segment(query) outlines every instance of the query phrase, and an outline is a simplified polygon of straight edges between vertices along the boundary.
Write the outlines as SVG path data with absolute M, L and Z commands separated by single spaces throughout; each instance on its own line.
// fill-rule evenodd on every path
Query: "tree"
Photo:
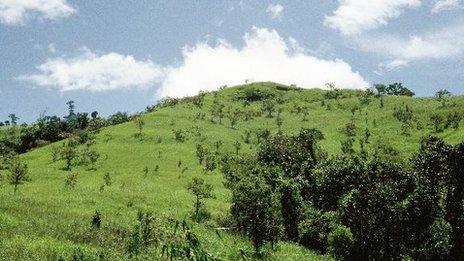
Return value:
M 71 100 L 66 103 L 66 104 L 68 107 L 68 115 L 64 117 L 69 131 L 73 131 L 76 128 L 77 124 L 77 117 L 74 111 L 75 108 L 74 101 Z
M 452 95 L 448 90 L 444 89 L 440 89 L 435 93 L 435 97 L 441 104 L 442 109 L 444 107 L 445 107 L 448 100 Z
M 444 117 L 440 114 L 435 114 L 431 116 L 430 119 L 434 127 L 435 134 L 443 131 L 443 129 Z
M 410 90 L 402 85 L 402 83 L 392 83 L 394 84 L 389 84 L 387 88 L 386 89 L 387 94 L 391 95 L 404 96 L 409 96 L 411 97 L 415 95 L 415 93 Z
M 234 109 L 234 110 L 228 113 L 228 117 L 230 122 L 230 125 L 232 129 L 235 129 L 237 123 L 240 117 L 241 113 L 241 111 L 237 109 Z
M 93 111 L 91 114 L 91 116 L 92 120 L 96 120 L 96 119 L 98 116 L 98 112 L 97 111 Z
M 377 95 L 382 95 L 386 94 L 387 88 L 388 87 L 384 84 L 374 84 L 374 86 L 373 86 L 377 92 Z
M 78 156 L 77 149 L 78 142 L 74 139 L 72 138 L 63 144 L 63 145 L 60 151 L 60 156 L 62 160 L 65 160 L 66 164 L 65 170 L 71 170 L 71 169 L 74 159 Z
M 276 119 L 276 123 L 278 128 L 278 132 L 281 133 L 282 129 L 281 130 L 283 123 L 283 119 L 281 115 L 282 111 L 282 108 L 279 108 Z
M 26 164 L 22 163 L 21 163 L 19 159 L 15 158 L 12 162 L 8 169 L 10 173 L 9 178 L 9 183 L 14 186 L 14 193 L 16 193 L 18 189 L 18 186 L 23 184 L 25 182 L 30 180 L 28 174 L 28 168 Z
M 201 144 L 197 144 L 196 147 L 196 156 L 198 160 L 200 165 L 202 164 L 205 157 L 208 153 L 207 149 L 202 146 Z
M 238 155 L 241 148 L 241 144 L 238 140 L 234 142 L 234 146 L 236 155 Z
M 282 222 L 280 198 L 279 195 L 271 185 L 267 183 L 264 176 L 268 171 L 266 167 L 257 163 L 249 166 L 248 170 L 242 169 L 247 172 L 240 174 L 240 177 L 237 181 L 233 175 L 226 175 L 227 185 L 232 191 L 232 205 L 230 210 L 239 227 L 247 233 L 251 239 L 257 255 L 261 253 L 262 246 L 267 242 L 274 243 L 280 238 L 282 231 Z
M 213 193 L 213 186 L 209 184 L 206 183 L 203 179 L 199 178 L 193 178 L 193 180 L 189 183 L 187 187 L 190 192 L 195 196 L 194 210 L 194 214 L 195 220 L 199 221 L 200 220 L 199 213 L 201 209 L 204 205 L 204 199 L 214 198 L 215 197 Z
M 143 128 L 145 124 L 145 121 L 140 117 L 142 116 L 137 116 L 133 118 L 133 121 L 137 128 L 138 128 L 138 132 L 137 136 L 141 139 L 143 138 Z
M 263 112 L 267 112 L 267 116 L 268 118 L 272 118 L 275 110 L 275 104 L 274 100 L 268 99 L 267 99 L 262 102 L 262 110 Z
M 16 126 L 17 125 L 17 121 L 20 119 L 14 114 L 9 114 L 9 116 L 8 116 L 10 119 L 10 123 L 12 126 Z

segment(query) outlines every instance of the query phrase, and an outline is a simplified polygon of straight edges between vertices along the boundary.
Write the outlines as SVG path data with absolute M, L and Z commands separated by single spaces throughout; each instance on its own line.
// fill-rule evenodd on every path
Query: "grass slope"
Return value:
M 29 166 L 31 181 L 22 186 L 19 193 L 13 195 L 13 188 L 8 184 L 5 171 L 0 184 L 0 259 L 56 259 L 61 253 L 65 255 L 77 247 L 82 247 L 91 251 L 104 250 L 110 260 L 123 258 L 125 241 L 119 234 L 123 231 L 129 231 L 134 226 L 138 209 L 151 210 L 162 220 L 188 218 L 193 202 L 193 197 L 186 189 L 187 183 L 194 177 L 201 177 L 214 186 L 215 199 L 207 200 L 207 207 L 212 213 L 211 221 L 193 226 L 208 251 L 224 259 L 236 259 L 242 250 L 252 251 L 251 243 L 246 237 L 223 231 L 216 233 L 214 219 L 221 213 L 227 212 L 230 204 L 230 194 L 222 185 L 222 177 L 218 170 L 204 175 L 195 155 L 195 146 L 201 141 L 193 134 L 195 129 L 200 130 L 207 139 L 203 142 L 213 149 L 215 141 L 222 141 L 221 153 L 234 153 L 233 143 L 238 140 L 242 143 L 241 153 L 253 151 L 256 145 L 244 144 L 242 136 L 246 130 L 269 128 L 273 134 L 277 132 L 276 119 L 263 116 L 247 121 L 239 121 L 234 130 L 225 117 L 220 124 L 210 122 L 210 108 L 215 98 L 210 92 L 206 97 L 203 109 L 199 109 L 188 102 L 162 108 L 142 116 L 146 123 L 143 129 L 144 137 L 142 141 L 133 136 L 137 131 L 135 124 L 131 122 L 102 129 L 97 136 L 96 150 L 101 154 L 96 171 L 90 171 L 83 167 L 76 167 L 73 172 L 79 173 L 76 189 L 66 189 L 64 183 L 69 171 L 62 170 L 64 162 L 52 162 L 49 146 L 36 149 L 21 156 Z M 260 111 L 261 102 L 255 102 L 245 108 L 240 101 L 234 99 L 236 93 L 252 87 L 279 93 L 282 103 L 276 106 L 283 109 L 283 133 L 295 133 L 303 127 L 320 129 L 326 137 L 320 144 L 329 154 L 338 153 L 343 135 L 340 130 L 352 117 L 351 108 L 360 104 L 356 91 L 344 91 L 345 98 L 325 101 L 325 106 L 321 105 L 325 91 L 316 89 L 308 90 L 287 89 L 272 83 L 256 83 L 249 86 L 232 87 L 218 92 L 216 97 L 226 105 L 226 111 L 235 108 Z M 385 97 L 384 108 L 380 108 L 379 99 L 373 98 L 369 105 L 362 106 L 355 113 L 358 137 L 362 137 L 366 126 L 371 131 L 371 145 L 377 140 L 382 140 L 398 149 L 402 156 L 409 156 L 418 148 L 420 139 L 433 131 L 429 118 L 432 112 L 444 113 L 448 110 L 464 111 L 464 97 L 453 97 L 450 102 L 455 105 L 449 108 L 440 109 L 438 101 L 429 98 Z M 277 260 L 307 260 L 328 258 L 316 254 L 295 244 L 281 243 L 270 258 Z M 407 103 L 414 113 L 414 123 L 409 136 L 401 134 L 401 123 L 393 117 L 394 107 Z M 448 142 L 457 143 L 464 140 L 464 128 L 456 130 L 448 129 L 438 135 Z M 91 218 L 96 210 L 102 213 L 102 229 L 96 232 L 90 229 Z M 297 104 L 309 106 L 309 121 L 302 121 L 302 116 L 290 112 Z M 186 142 L 176 142 L 172 129 L 189 131 Z M 110 173 L 113 184 L 101 191 L 104 173 Z M 206 115 L 204 120 L 195 120 L 195 115 L 202 110 Z M 150 172 L 144 177 L 143 170 L 146 166 Z M 180 159 L 183 166 L 177 167 Z M 189 169 L 181 173 L 184 166 Z M 157 164 L 160 171 L 154 171 Z

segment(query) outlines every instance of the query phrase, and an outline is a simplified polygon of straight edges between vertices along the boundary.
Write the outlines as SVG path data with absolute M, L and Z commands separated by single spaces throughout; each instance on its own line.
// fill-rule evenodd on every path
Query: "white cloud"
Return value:
M 389 35 L 369 36 L 365 35 L 361 38 L 356 40 L 363 50 L 372 52 L 387 56 L 388 57 L 400 60 L 404 60 L 439 59 L 453 58 L 462 55 L 464 52 L 464 25 L 456 25 L 433 32 L 427 33 L 423 35 L 413 35 L 407 38 Z
M 464 53 L 464 25 L 458 24 L 433 32 L 426 33 L 422 35 L 414 35 L 407 37 L 401 37 L 390 35 L 364 35 L 355 40 L 362 50 L 378 54 L 393 62 L 380 64 L 380 67 L 390 70 L 407 66 L 410 62 L 423 60 L 440 59 L 451 59 L 461 57 Z
M 421 5 L 421 0 L 340 0 L 340 3 L 338 7 L 331 16 L 326 16 L 324 23 L 325 25 L 338 30 L 345 35 L 355 35 L 368 30 L 376 28 L 383 25 L 386 25 L 390 19 L 396 18 L 402 14 L 403 9 L 408 8 L 417 7 Z
M 271 4 L 267 7 L 266 11 L 270 16 L 270 17 L 274 19 L 281 20 L 283 15 L 282 13 L 283 13 L 284 8 L 282 5 L 278 4 Z
M 447 11 L 457 9 L 462 8 L 462 6 L 464 1 L 462 0 L 438 0 L 434 5 L 431 11 L 433 13 L 439 13 L 443 11 Z
M 253 28 L 251 32 L 244 36 L 244 47 L 238 48 L 233 46 L 225 40 L 218 40 L 217 44 L 213 46 L 206 42 L 198 43 L 195 47 L 184 47 L 182 61 L 179 65 L 161 66 L 149 60 L 144 61 L 136 60 L 132 57 L 114 53 L 98 55 L 87 49 L 83 54 L 73 58 L 58 58 L 50 59 L 37 67 L 38 73 L 18 77 L 22 80 L 28 81 L 40 86 L 57 88 L 62 91 L 82 90 L 99 91 L 145 87 L 156 83 L 160 85 L 155 97 L 182 97 L 196 94 L 200 91 L 210 91 L 215 90 L 224 85 L 234 85 L 243 84 L 245 80 L 260 81 L 271 81 L 287 84 L 296 84 L 304 88 L 323 87 L 324 83 L 331 82 L 341 88 L 364 88 L 369 85 L 358 73 L 353 71 L 349 64 L 339 59 L 331 60 L 323 60 L 307 54 L 303 47 L 293 38 L 286 42 L 276 31 L 262 28 Z
M 118 89 L 127 89 L 135 87 L 145 87 L 151 85 L 160 80 L 163 74 L 162 69 L 149 60 L 145 61 L 137 61 L 131 56 L 127 56 L 116 53 L 110 53 L 102 55 L 98 55 L 86 49 L 82 55 L 72 58 L 56 58 L 47 60 L 46 62 L 37 67 L 39 73 L 18 77 L 22 80 L 28 81 L 40 86 L 56 87 L 61 91 L 83 90 L 98 91 L 102 91 Z
M 66 0 L 0 0 L 0 22 L 9 25 L 13 25 L 24 24 L 27 19 L 32 17 L 36 17 L 42 19 L 47 19 L 52 20 L 63 17 L 67 17 L 76 12 L 76 10 L 68 4 Z
M 200 43 L 191 48 L 185 48 L 183 52 L 183 62 L 179 66 L 167 68 L 166 76 L 156 96 L 161 97 L 167 96 L 174 97 L 179 97 L 197 94 L 201 90 L 210 91 L 224 85 L 234 85 L 243 84 L 246 79 L 254 81 L 272 81 L 287 84 L 295 84 L 306 88 L 321 87 L 328 82 L 332 82 L 337 86 L 343 88 L 364 88 L 369 85 L 358 73 L 353 71 L 349 64 L 339 59 L 331 60 L 323 60 L 306 54 L 300 50 L 291 48 L 287 42 L 282 39 L 276 31 L 262 28 L 253 28 L 252 32 L 244 36 L 245 45 L 241 48 L 234 47 L 224 40 L 219 40 L 216 46 L 212 46 L 206 43 Z M 291 44 L 295 46 L 295 40 L 291 40 Z
M 408 66 L 409 62 L 405 60 L 397 59 L 385 63 L 381 63 L 378 65 L 378 69 L 375 71 L 374 72 L 379 75 L 383 75 L 386 72 L 388 72 L 400 69 L 401 68 Z

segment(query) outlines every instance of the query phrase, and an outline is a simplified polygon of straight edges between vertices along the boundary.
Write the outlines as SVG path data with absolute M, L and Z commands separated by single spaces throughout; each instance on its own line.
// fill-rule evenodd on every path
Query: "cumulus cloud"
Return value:
M 365 35 L 361 38 L 356 39 L 357 43 L 364 51 L 376 53 L 388 59 L 390 62 L 380 64 L 379 67 L 383 67 L 384 71 L 387 71 L 407 66 L 410 62 L 424 60 L 450 59 L 460 57 L 464 54 L 464 25 L 460 24 L 444 28 L 433 32 L 426 33 L 422 35 L 414 35 L 407 37 L 402 37 L 391 35 Z
M 464 25 L 456 25 L 433 32 L 427 33 L 423 35 L 413 35 L 406 38 L 391 35 L 365 36 L 357 40 L 360 46 L 365 50 L 388 56 L 396 59 L 403 60 L 437 59 L 445 59 L 460 56 L 464 51 Z
M 70 16 L 77 11 L 74 8 L 68 4 L 66 0 L 0 0 L 0 22 L 4 24 L 11 25 L 15 25 L 24 24 L 27 19 L 32 17 L 36 17 L 42 19 L 46 19 L 53 20 L 58 18 Z
M 251 32 L 244 36 L 244 47 L 238 48 L 233 46 L 225 40 L 219 40 L 217 44 L 213 46 L 205 43 L 200 43 L 193 47 L 185 48 L 183 52 L 183 62 L 178 66 L 167 68 L 165 77 L 158 92 L 158 97 L 168 96 L 173 97 L 179 97 L 197 94 L 201 90 L 210 91 L 224 85 L 234 85 L 243 84 L 245 80 L 258 81 L 272 81 L 287 84 L 296 84 L 305 88 L 320 87 L 328 82 L 332 82 L 337 86 L 343 88 L 364 88 L 369 85 L 358 73 L 353 71 L 349 64 L 339 59 L 331 60 L 323 60 L 306 54 L 298 49 L 293 49 L 276 31 L 263 28 L 254 28 Z M 296 45 L 294 38 L 291 44 Z
M 235 47 L 226 41 L 220 38 L 214 46 L 203 41 L 192 47 L 184 47 L 181 64 L 162 66 L 148 60 L 143 61 L 135 59 L 131 56 L 114 53 L 99 55 L 87 50 L 81 55 L 71 58 L 56 58 L 50 59 L 37 67 L 38 72 L 33 74 L 21 76 L 20 79 L 31 82 L 38 86 L 55 87 L 62 91 L 80 90 L 101 91 L 135 88 L 159 84 L 155 98 L 170 97 L 182 97 L 196 94 L 200 91 L 210 91 L 215 90 L 222 86 L 243 84 L 245 80 L 258 81 L 271 81 L 287 84 L 295 84 L 305 88 L 322 87 L 326 82 L 331 82 L 341 88 L 366 88 L 368 84 L 359 73 L 353 71 L 349 64 L 339 59 L 329 60 L 320 59 L 310 55 L 295 39 L 291 38 L 286 42 L 275 30 L 270 30 L 263 28 L 253 28 L 251 32 L 244 35 L 244 47 Z
M 345 35 L 355 35 L 368 30 L 387 24 L 389 20 L 396 18 L 402 14 L 403 9 L 421 6 L 421 0 L 340 0 L 339 6 L 332 15 L 326 17 L 324 23 L 325 25 L 338 30 Z
M 129 55 L 123 55 L 116 53 L 111 53 L 100 55 L 94 53 L 87 49 L 84 49 L 82 54 L 76 57 L 70 58 L 56 58 L 50 59 L 37 67 L 38 73 L 19 77 L 19 79 L 31 82 L 39 86 L 55 87 L 62 91 L 82 90 L 99 91 L 108 91 L 106 90 L 137 88 L 149 86 L 160 80 L 163 75 L 163 70 L 159 66 L 148 60 L 144 61 L 139 61 Z
M 284 7 L 282 5 L 278 4 L 271 4 L 267 7 L 266 11 L 269 15 L 270 17 L 274 19 L 280 20 L 282 19 Z
M 434 5 L 431 11 L 433 13 L 439 13 L 443 11 L 447 11 L 451 10 L 458 9 L 462 8 L 464 0 L 438 0 Z

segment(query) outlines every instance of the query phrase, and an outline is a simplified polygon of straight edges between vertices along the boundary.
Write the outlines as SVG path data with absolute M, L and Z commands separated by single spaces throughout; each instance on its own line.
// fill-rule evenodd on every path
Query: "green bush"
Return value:
M 343 259 L 345 257 L 349 256 L 354 243 L 354 237 L 351 231 L 348 227 L 338 224 L 333 227 L 331 232 L 327 236 L 328 252 L 332 255 L 337 258 Z

